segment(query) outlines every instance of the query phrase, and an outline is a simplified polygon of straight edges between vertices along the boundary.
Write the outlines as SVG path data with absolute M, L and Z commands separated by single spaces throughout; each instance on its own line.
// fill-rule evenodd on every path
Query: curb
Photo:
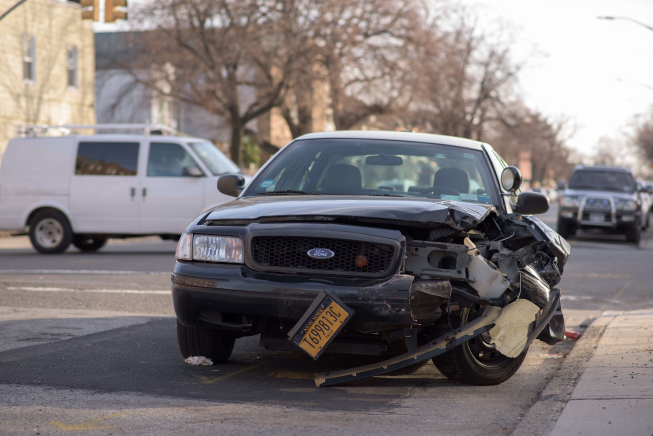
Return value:
M 528 435 L 548 435 L 552 430 L 570 398 L 577 383 L 584 372 L 587 362 L 592 358 L 602 336 L 609 324 L 615 319 L 615 315 L 605 313 L 592 322 L 546 386 L 538 396 L 536 400 L 514 430 L 509 434 L 513 436 Z

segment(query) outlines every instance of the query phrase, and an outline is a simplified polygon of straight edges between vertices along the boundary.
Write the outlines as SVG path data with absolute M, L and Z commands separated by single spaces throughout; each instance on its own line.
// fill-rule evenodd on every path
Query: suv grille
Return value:
M 341 239 L 302 237 L 268 236 L 258 236 L 252 238 L 251 248 L 252 258 L 256 266 L 274 269 L 360 273 L 364 275 L 381 275 L 391 268 L 396 248 L 391 245 Z M 336 254 L 330 259 L 315 259 L 308 256 L 307 252 L 314 248 L 327 248 Z M 366 256 L 367 262 L 361 256 Z

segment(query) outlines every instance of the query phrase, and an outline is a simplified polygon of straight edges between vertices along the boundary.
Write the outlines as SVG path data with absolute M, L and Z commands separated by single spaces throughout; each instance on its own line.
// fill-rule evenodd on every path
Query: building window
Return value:
M 67 82 L 67 86 L 76 88 L 77 86 L 77 48 L 78 47 L 75 46 L 67 48 L 66 55 Z
M 25 81 L 35 82 L 36 78 L 35 61 L 35 37 L 28 35 L 23 36 L 22 45 L 23 71 L 23 77 Z

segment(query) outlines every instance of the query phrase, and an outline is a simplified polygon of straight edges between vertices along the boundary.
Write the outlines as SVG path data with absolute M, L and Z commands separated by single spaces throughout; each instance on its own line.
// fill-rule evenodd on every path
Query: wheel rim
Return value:
M 36 226 L 35 235 L 38 242 L 42 247 L 49 248 L 53 248 L 57 246 L 62 242 L 64 235 L 64 229 L 60 222 L 51 218 L 47 218 L 40 221 Z
M 501 369 L 509 365 L 514 359 L 505 356 L 496 350 L 496 346 L 490 342 L 490 334 L 486 332 L 478 336 L 463 344 L 467 349 L 474 363 L 481 368 L 489 371 L 493 371 Z M 468 312 L 467 322 L 471 321 L 477 316 L 480 309 L 479 305 L 474 305 Z

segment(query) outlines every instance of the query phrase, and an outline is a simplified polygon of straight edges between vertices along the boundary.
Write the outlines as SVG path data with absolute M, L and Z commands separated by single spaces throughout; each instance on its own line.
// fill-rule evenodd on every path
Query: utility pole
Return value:
M 609 20 L 625 20 L 633 22 L 648 29 L 649 30 L 653 31 L 653 27 L 647 25 L 641 22 L 631 18 L 627 17 L 604 16 L 599 16 L 598 19 Z

